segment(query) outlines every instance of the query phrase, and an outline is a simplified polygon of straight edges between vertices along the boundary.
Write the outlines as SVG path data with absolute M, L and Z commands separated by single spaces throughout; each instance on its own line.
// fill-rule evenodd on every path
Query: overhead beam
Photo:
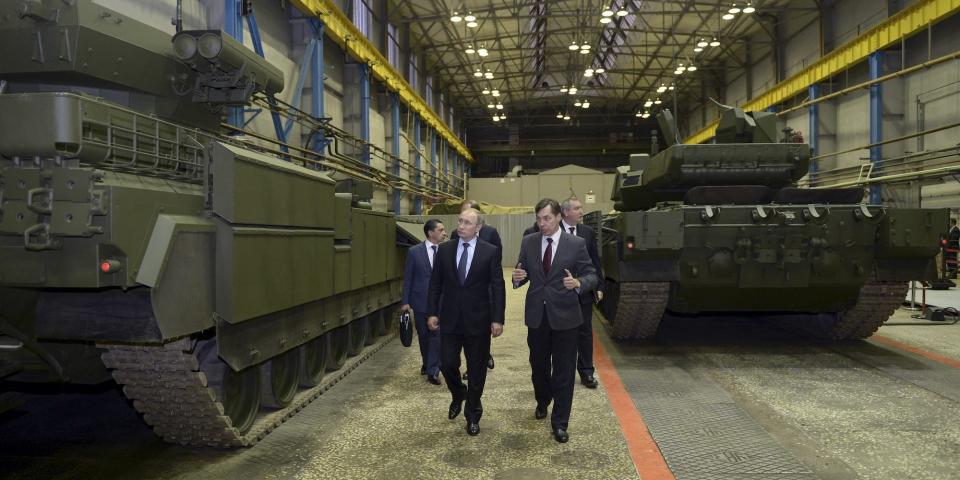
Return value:
M 838 74 L 854 65 L 866 60 L 871 53 L 897 43 L 960 10 L 960 0 L 922 0 L 892 16 L 851 41 L 827 54 L 816 62 L 767 91 L 744 104 L 743 109 L 749 111 L 762 110 L 787 100 L 806 91 L 809 86 Z M 713 137 L 719 120 L 715 120 L 702 129 L 684 140 L 685 143 L 701 143 Z
M 368 64 L 373 75 L 390 89 L 397 92 L 410 109 L 418 114 L 424 122 L 432 127 L 462 155 L 472 162 L 474 158 L 472 154 L 454 133 L 440 118 L 419 94 L 362 33 L 356 27 L 331 0 L 293 0 L 293 4 L 305 13 L 317 17 L 326 24 L 326 34 L 359 61 Z

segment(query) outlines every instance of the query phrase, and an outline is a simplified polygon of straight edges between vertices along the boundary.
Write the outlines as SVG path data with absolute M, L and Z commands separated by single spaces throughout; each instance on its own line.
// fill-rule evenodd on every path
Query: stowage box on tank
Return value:
M 708 312 L 810 313 L 825 336 L 834 339 L 856 339 L 871 336 L 905 298 L 909 280 L 927 279 L 933 274 L 932 260 L 937 251 L 939 234 L 949 217 L 946 210 L 903 209 L 863 203 L 863 188 L 796 188 L 794 183 L 806 174 L 811 155 L 807 144 L 776 143 L 775 115 L 765 112 L 746 113 L 736 108 L 723 112 L 713 144 L 671 146 L 654 156 L 632 155 L 629 168 L 621 168 L 613 194 L 618 212 L 609 222 L 616 239 L 604 244 L 603 261 L 609 287 L 603 313 L 611 323 L 614 338 L 645 338 L 655 335 L 665 311 L 689 314 Z M 668 137 L 674 132 L 668 111 L 659 120 Z

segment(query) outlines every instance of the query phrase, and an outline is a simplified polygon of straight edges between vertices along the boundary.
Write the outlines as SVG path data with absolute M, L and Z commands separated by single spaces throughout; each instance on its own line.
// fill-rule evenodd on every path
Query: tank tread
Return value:
M 839 312 L 837 320 L 828 333 L 830 338 L 836 340 L 851 340 L 868 338 L 882 326 L 902 303 L 909 288 L 907 282 L 895 283 L 870 281 L 861 288 L 856 304 L 851 308 L 843 312 Z
M 108 350 L 102 354 L 103 362 L 112 370 L 113 378 L 123 386 L 123 392 L 132 402 L 135 409 L 143 415 L 144 419 L 164 441 L 186 445 L 230 448 L 252 446 L 341 380 L 363 362 L 393 339 L 396 334 L 390 333 L 351 359 L 339 370 L 327 374 L 319 385 L 298 392 L 291 403 L 285 408 L 261 413 L 247 433 L 241 434 L 232 424 L 230 418 L 224 415 L 224 407 L 216 398 L 214 390 L 208 386 L 206 375 L 200 369 L 189 342 L 181 340 L 161 346 L 117 345 L 110 344 L 98 345 Z
M 619 339 L 646 338 L 654 336 L 657 331 L 668 302 L 670 289 L 670 282 L 624 282 L 619 284 L 616 312 L 612 321 L 612 337 Z

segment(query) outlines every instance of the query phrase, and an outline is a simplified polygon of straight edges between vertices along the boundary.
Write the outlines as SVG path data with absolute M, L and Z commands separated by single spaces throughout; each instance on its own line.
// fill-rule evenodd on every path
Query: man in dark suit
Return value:
M 409 248 L 405 264 L 402 295 L 403 311 L 407 312 L 412 311 L 415 317 L 415 322 L 422 363 L 420 374 L 427 376 L 427 381 L 436 385 L 440 385 L 439 375 L 440 363 L 440 340 L 439 333 L 428 329 L 426 323 L 428 304 L 428 293 L 432 269 L 438 247 L 445 237 L 445 227 L 439 220 L 431 219 L 424 224 L 423 230 L 426 236 L 426 241 Z
M 528 328 L 527 344 L 530 350 L 530 361 L 536 402 L 535 417 L 541 419 L 546 417 L 547 407 L 552 400 L 551 427 L 555 440 L 563 444 L 569 440 L 567 430 L 572 403 L 579 327 L 583 323 L 580 305 L 580 292 L 592 290 L 596 284 L 596 275 L 583 239 L 560 230 L 560 206 L 555 200 L 544 198 L 535 207 L 540 232 L 525 236 L 522 241 L 517 266 L 511 275 L 515 289 L 530 281 L 525 302 L 525 323 Z
M 483 224 L 478 235 L 480 239 L 492 244 L 500 250 L 502 256 L 502 242 L 498 232 L 495 227 L 489 225 Z M 469 209 L 473 209 L 482 214 L 483 212 L 480 207 L 479 203 L 475 200 L 465 200 L 461 206 L 461 212 Z M 495 363 L 491 353 L 488 359 L 486 366 L 490 369 L 494 369 Z M 451 240 L 457 240 L 460 238 L 456 229 L 451 235 Z M 466 371 L 463 375 L 463 379 L 468 379 Z
M 950 219 L 951 227 L 948 233 L 948 249 L 951 249 L 946 254 L 948 275 L 951 277 L 955 277 L 957 272 L 957 261 L 958 257 L 957 250 L 960 249 L 960 228 L 957 224 L 957 219 Z
M 466 399 L 464 415 L 467 421 L 466 432 L 472 436 L 479 434 L 479 421 L 483 412 L 481 400 L 487 373 L 486 362 L 489 357 L 491 338 L 499 336 L 503 330 L 505 307 L 505 293 L 501 262 L 501 250 L 477 237 L 483 223 L 483 215 L 472 208 L 460 213 L 458 220 L 458 240 L 446 242 L 440 246 L 433 268 L 428 295 L 428 327 L 435 331 L 439 329 L 441 336 L 441 371 L 452 396 L 447 418 L 452 420 L 459 414 Z M 465 387 L 459 374 L 461 350 L 466 355 L 468 382 Z
M 595 375 L 595 368 L 593 362 L 593 343 L 592 320 L 594 293 L 598 302 L 602 300 L 604 283 L 598 251 L 596 233 L 593 228 L 581 222 L 583 214 L 581 202 L 575 197 L 570 197 L 561 204 L 561 228 L 564 232 L 578 236 L 585 240 L 588 253 L 597 275 L 597 285 L 594 291 L 581 291 L 580 300 L 583 322 L 579 328 L 577 369 L 579 373 L 582 384 L 588 388 L 595 389 L 598 385 Z

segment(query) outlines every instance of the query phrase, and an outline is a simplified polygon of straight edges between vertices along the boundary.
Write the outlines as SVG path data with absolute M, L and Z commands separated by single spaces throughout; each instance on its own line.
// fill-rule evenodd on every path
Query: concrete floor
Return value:
M 612 379 L 601 372 L 598 391 L 576 385 L 569 443 L 561 446 L 550 438 L 548 421 L 535 421 L 522 317 L 522 290 L 509 291 L 506 334 L 492 343 L 497 368 L 490 372 L 484 400 L 485 413 L 478 438 L 465 435 L 462 418 L 446 420 L 449 395 L 444 387 L 427 384 L 419 375 L 419 352 L 394 341 L 253 448 L 231 451 L 179 447 L 158 441 L 112 385 L 90 388 L 63 387 L 56 395 L 27 393 L 28 405 L 0 417 L 0 478 L 205 478 L 383 478 L 483 478 L 506 479 L 589 478 L 630 479 L 649 471 L 645 465 L 634 466 L 625 437 L 605 391 Z M 658 339 L 647 342 L 611 342 L 601 321 L 594 327 L 623 387 L 647 425 L 676 478 L 779 478 L 868 479 L 883 478 L 960 479 L 960 369 L 878 340 L 827 345 L 811 340 L 790 323 L 728 317 L 724 318 L 668 318 Z M 881 336 L 950 359 L 960 359 L 960 324 L 953 326 L 884 326 Z M 696 437 L 682 435 L 685 424 L 702 417 L 706 424 L 723 416 L 724 428 L 701 427 Z M 889 323 L 913 322 L 909 312 L 900 310 Z

